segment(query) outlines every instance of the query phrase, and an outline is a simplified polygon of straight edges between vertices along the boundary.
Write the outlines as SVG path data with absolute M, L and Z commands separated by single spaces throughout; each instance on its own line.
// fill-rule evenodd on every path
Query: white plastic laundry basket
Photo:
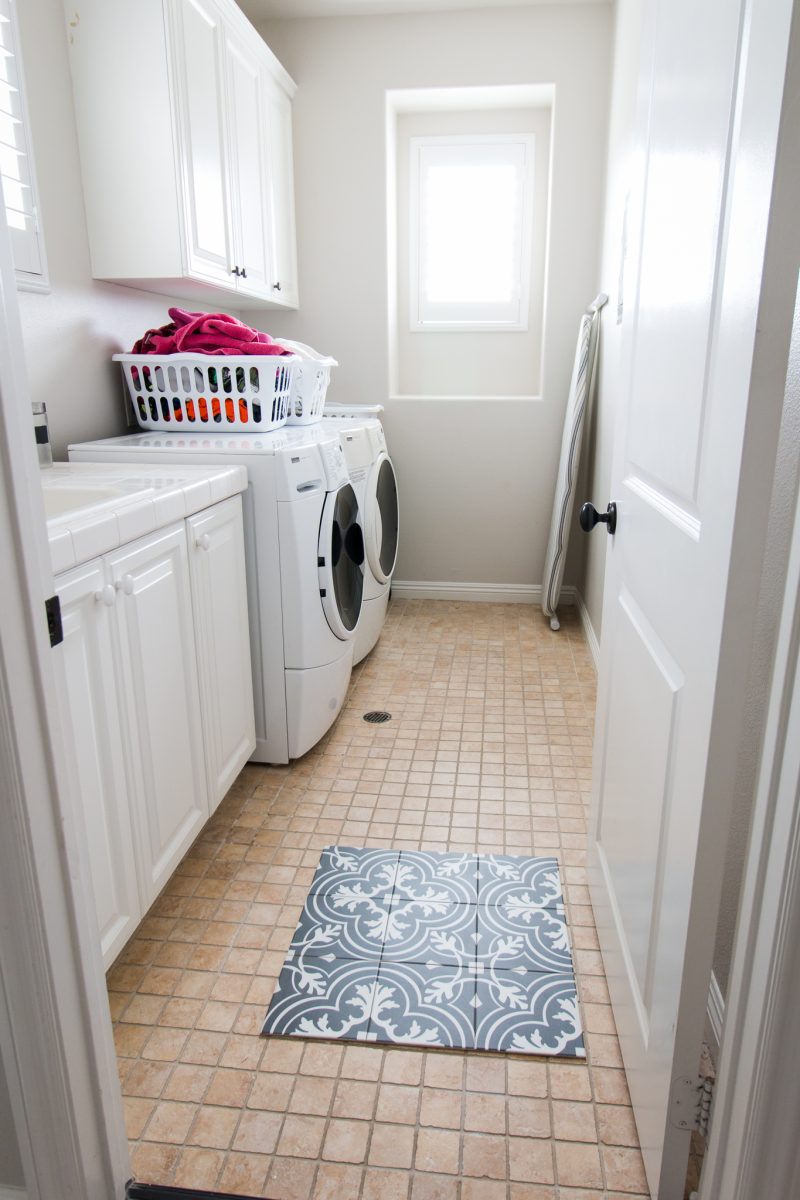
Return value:
M 322 418 L 327 390 L 329 385 L 331 368 L 338 365 L 338 361 L 331 357 L 322 355 L 303 343 L 281 339 L 276 339 L 282 346 L 298 356 L 299 360 L 295 368 L 287 421 L 291 425 L 304 425 L 314 423 Z
M 163 431 L 179 428 L 212 429 L 218 432 L 266 432 L 286 424 L 294 371 L 300 360 L 293 355 L 251 356 L 219 356 L 179 353 L 170 355 L 117 354 L 112 357 L 121 364 L 137 421 L 142 428 Z

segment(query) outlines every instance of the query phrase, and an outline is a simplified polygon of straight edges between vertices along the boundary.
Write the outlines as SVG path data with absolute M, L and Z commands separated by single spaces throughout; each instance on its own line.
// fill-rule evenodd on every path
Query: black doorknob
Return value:
M 608 535 L 614 535 L 617 521 L 617 507 L 614 502 L 610 502 L 605 513 L 599 513 L 591 502 L 585 502 L 580 509 L 579 521 L 582 529 L 587 533 L 592 531 L 597 523 L 606 523 Z

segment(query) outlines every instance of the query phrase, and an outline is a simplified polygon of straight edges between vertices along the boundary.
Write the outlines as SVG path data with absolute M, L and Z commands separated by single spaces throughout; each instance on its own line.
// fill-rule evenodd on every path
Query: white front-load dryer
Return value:
M 322 422 L 338 430 L 351 482 L 355 490 L 362 515 L 365 547 L 365 572 L 362 616 L 355 636 L 354 665 L 361 661 L 373 648 L 380 636 L 385 620 L 392 578 L 396 562 L 399 542 L 399 509 L 397 483 L 394 467 L 388 453 L 384 431 L 380 420 L 373 416 L 354 416 L 356 409 L 334 409 Z
M 256 726 L 255 762 L 284 763 L 308 751 L 330 728 L 344 703 L 352 668 L 355 635 L 358 629 L 364 578 L 363 531 L 337 430 L 320 423 L 305 427 L 287 427 L 265 434 L 219 434 L 206 430 L 169 433 L 143 433 L 69 446 L 70 461 L 158 463 L 167 475 L 170 464 L 243 464 L 247 469 L 249 486 L 243 498 L 248 601 Z
M 289 758 L 299 757 L 320 739 L 341 707 L 340 692 L 341 664 L 346 658 L 351 664 L 354 641 L 362 608 L 364 576 L 364 540 L 356 494 L 351 484 L 340 443 L 335 439 L 286 448 L 276 455 L 276 490 L 283 616 L 283 635 Z

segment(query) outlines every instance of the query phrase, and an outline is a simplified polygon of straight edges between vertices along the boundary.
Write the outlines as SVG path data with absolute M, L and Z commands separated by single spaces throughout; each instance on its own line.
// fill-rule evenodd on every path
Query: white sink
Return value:
M 110 483 L 100 483 L 90 486 L 43 486 L 45 512 L 48 519 L 58 518 L 85 509 L 119 501 L 121 497 L 130 495 L 130 490 Z

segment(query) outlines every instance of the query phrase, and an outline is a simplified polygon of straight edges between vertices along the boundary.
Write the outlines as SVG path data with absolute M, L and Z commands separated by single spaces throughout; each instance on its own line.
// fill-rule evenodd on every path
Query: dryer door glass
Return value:
M 355 629 L 361 610 L 363 587 L 364 542 L 355 492 L 349 483 L 327 496 L 320 528 L 319 562 L 325 573 L 324 585 L 321 590 L 326 617 L 333 632 L 340 638 L 349 638 Z
M 369 538 L 369 562 L 374 576 L 381 584 L 388 581 L 395 567 L 398 548 L 399 512 L 396 478 L 392 463 L 388 457 L 383 456 L 378 462 L 372 476 L 367 503 L 370 521 Z

